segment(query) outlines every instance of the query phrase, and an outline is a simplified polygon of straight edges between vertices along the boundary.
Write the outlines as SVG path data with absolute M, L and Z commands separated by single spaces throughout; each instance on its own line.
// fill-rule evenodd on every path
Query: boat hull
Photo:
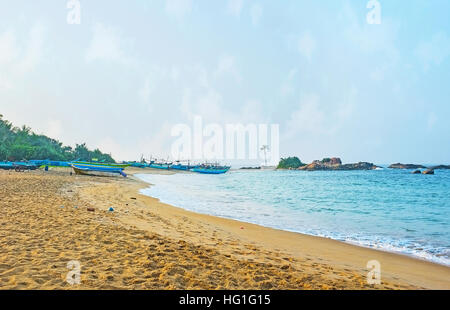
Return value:
M 197 173 L 206 174 L 223 174 L 229 171 L 229 168 L 221 169 L 217 169 L 199 168 L 195 168 L 190 170 Z
M 114 167 L 100 166 L 83 165 L 77 164 L 73 164 L 72 167 L 74 171 L 77 175 L 83 175 L 104 176 L 112 176 L 121 175 L 125 177 L 128 176 L 123 172 L 123 168 Z
M 72 162 L 72 164 L 79 165 L 84 165 L 92 167 L 112 167 L 124 169 L 127 167 L 128 167 L 132 164 L 119 164 L 107 163 L 89 162 L 78 161 L 76 162 Z
M 170 165 L 168 165 L 162 164 L 164 165 L 156 164 L 152 164 L 148 166 L 151 168 L 158 169 L 168 170 L 170 169 Z
M 171 168 L 170 169 L 178 170 L 183 171 L 191 171 L 189 170 L 193 169 L 197 168 L 197 166 L 183 165 L 173 165 L 169 167 Z
M 12 163 L 0 163 L 0 169 L 5 170 L 10 170 L 14 169 L 14 167 Z

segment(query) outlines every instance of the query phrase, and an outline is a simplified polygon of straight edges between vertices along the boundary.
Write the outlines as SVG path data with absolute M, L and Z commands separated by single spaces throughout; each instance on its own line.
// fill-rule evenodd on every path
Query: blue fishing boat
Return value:
M 117 174 L 119 174 L 125 177 L 127 177 L 127 175 L 123 172 L 124 168 L 120 167 L 112 166 L 101 165 L 85 164 L 80 164 L 82 163 L 77 164 L 73 163 L 71 166 L 77 175 L 84 175 L 105 176 L 109 176 Z
M 14 162 L 12 163 L 13 165 L 15 170 L 36 170 L 38 168 L 35 164 L 28 162 Z
M 10 170 L 14 169 L 14 167 L 13 163 L 9 162 L 0 162 L 0 169 L 5 170 Z
M 119 168 L 123 169 L 130 166 L 130 164 L 128 163 L 119 164 L 113 163 L 95 162 L 78 161 L 74 161 L 70 163 L 72 164 L 71 165 L 75 164 L 76 165 L 83 165 L 99 167 L 112 167 Z
M 190 165 L 189 161 L 188 164 L 181 164 L 181 162 L 180 161 L 176 161 L 176 164 L 172 164 L 170 167 L 170 169 L 178 170 L 183 171 L 188 171 L 197 167 L 199 166 L 197 165 Z
M 223 174 L 227 172 L 228 172 L 231 167 L 229 166 L 222 166 L 216 165 L 204 164 L 191 169 L 191 171 L 204 174 Z
M 38 168 L 35 164 L 28 162 L 0 162 L 0 169 L 7 170 L 14 170 L 18 171 L 31 170 L 35 170 Z
M 154 162 L 149 165 L 150 169 L 151 168 L 159 169 L 168 170 L 171 168 L 172 163 L 162 162 Z
M 140 168 L 146 168 L 147 166 L 147 164 L 146 163 L 138 162 L 129 162 L 128 165 L 129 163 L 131 167 Z
M 71 167 L 71 163 L 70 162 L 62 161 L 43 160 L 42 160 L 30 160 L 29 162 L 37 166 L 38 167 L 48 166 L 49 167 Z

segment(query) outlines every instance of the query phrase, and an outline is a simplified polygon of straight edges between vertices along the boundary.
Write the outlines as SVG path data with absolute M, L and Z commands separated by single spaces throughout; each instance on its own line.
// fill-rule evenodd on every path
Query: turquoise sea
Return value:
M 155 185 L 143 190 L 143 194 L 158 198 L 163 202 L 192 211 L 257 224 L 268 227 L 329 238 L 363 246 L 401 253 L 450 266 L 450 170 L 436 170 L 436 175 L 413 175 L 410 170 L 383 169 L 371 171 L 255 171 L 235 170 L 223 175 L 209 175 L 182 173 L 171 175 L 139 175 L 140 179 Z

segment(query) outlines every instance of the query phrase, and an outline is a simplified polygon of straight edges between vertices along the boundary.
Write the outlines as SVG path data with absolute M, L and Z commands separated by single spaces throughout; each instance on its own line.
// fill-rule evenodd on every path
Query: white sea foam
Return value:
M 315 173 L 270 171 L 250 172 L 235 171 L 222 176 L 214 176 L 194 174 L 156 175 L 138 175 L 140 179 L 155 185 L 142 190 L 143 194 L 158 198 L 163 202 L 195 212 L 233 219 L 278 229 L 324 237 L 372 248 L 404 254 L 445 265 L 450 266 L 449 197 L 450 172 L 433 179 L 417 180 L 410 173 L 386 169 L 380 173 L 364 172 L 321 172 Z

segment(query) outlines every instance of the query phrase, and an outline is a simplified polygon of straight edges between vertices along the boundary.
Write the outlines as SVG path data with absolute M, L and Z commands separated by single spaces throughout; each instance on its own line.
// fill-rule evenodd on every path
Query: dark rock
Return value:
M 379 168 L 372 163 L 364 162 L 355 163 L 347 164 L 342 164 L 340 158 L 332 158 L 330 159 L 325 159 L 321 161 L 316 160 L 309 164 L 305 166 L 298 168 L 298 170 L 314 171 L 318 171 L 323 170 L 323 171 L 338 170 L 373 170 Z
M 422 172 L 423 174 L 432 175 L 434 174 L 434 170 L 433 169 L 430 169 L 426 170 Z
M 362 162 L 358 162 L 360 163 L 347 164 L 338 166 L 336 170 L 373 170 L 375 169 L 379 167 L 373 164 L 374 163 Z
M 397 163 L 389 166 L 389 168 L 394 169 L 425 169 L 428 167 L 422 166 L 424 165 L 410 164 L 405 164 Z
M 419 170 L 416 170 L 411 173 L 413 174 L 419 174 L 423 173 Z
M 441 169 L 450 169 L 450 165 L 440 165 L 438 166 L 437 166 L 430 168 L 434 170 Z

